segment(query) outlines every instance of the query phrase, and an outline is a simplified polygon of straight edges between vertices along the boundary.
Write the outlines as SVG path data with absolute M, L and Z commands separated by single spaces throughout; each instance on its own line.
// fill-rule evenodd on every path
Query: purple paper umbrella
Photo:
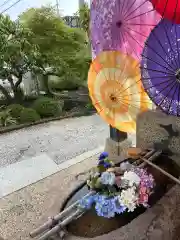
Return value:
M 154 10 L 152 4 L 147 0 L 93 0 L 91 7 L 91 17 L 90 28 L 92 48 L 94 55 L 98 55 L 101 51 L 108 50 L 119 50 L 124 53 L 131 55 L 138 60 L 140 59 L 140 55 L 144 46 L 144 43 L 148 36 L 151 31 L 161 19 L 160 15 Z
M 163 19 L 154 29 L 149 36 L 144 48 L 142 55 L 141 69 L 142 77 L 142 81 L 145 89 L 147 93 L 154 103 L 158 106 L 165 112 L 172 115 L 180 116 L 180 24 L 174 24 L 167 20 Z

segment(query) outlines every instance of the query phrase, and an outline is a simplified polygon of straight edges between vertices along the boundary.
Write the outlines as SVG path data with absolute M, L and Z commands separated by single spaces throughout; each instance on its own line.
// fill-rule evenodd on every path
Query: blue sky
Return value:
M 39 7 L 43 5 L 50 4 L 54 5 L 56 4 L 56 0 L 22 0 L 10 9 L 5 12 L 10 15 L 13 20 L 15 20 L 19 14 L 23 12 L 29 8 L 34 7 Z M 78 10 L 78 0 L 59 0 L 60 6 L 61 12 L 62 10 L 63 15 L 71 15 Z M 0 8 L 0 12 L 4 11 L 14 3 L 18 1 L 16 0 L 9 0 L 9 2 Z M 0 7 L 3 3 L 4 2 L 8 0 L 6 0 L 0 1 Z

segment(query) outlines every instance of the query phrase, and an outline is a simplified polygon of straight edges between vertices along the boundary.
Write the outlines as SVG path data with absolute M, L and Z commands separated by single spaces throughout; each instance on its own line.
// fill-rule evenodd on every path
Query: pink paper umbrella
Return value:
M 161 18 L 161 17 L 153 8 L 152 4 L 147 0 L 93 0 L 91 7 L 91 21 L 90 25 L 92 49 L 94 56 L 105 50 L 118 50 L 126 54 L 132 55 L 135 59 L 140 60 L 140 56 L 142 52 L 145 42 L 152 29 L 157 25 Z

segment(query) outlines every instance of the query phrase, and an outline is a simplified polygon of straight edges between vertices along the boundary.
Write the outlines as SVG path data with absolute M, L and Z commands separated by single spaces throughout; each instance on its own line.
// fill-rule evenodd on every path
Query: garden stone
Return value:
M 180 118 L 175 116 L 166 115 L 166 114 L 157 110 L 155 111 L 149 111 L 139 114 L 138 118 L 137 119 L 137 130 L 136 141 L 137 147 L 144 148 L 150 148 L 161 149 L 169 154 L 172 160 L 174 160 L 180 167 Z
M 111 139 L 112 138 L 107 138 L 106 140 L 105 147 L 105 151 L 108 152 L 109 156 L 109 160 L 110 158 L 115 164 L 120 163 L 123 159 L 127 158 L 127 149 L 131 147 L 132 146 L 132 142 L 129 138 L 124 140 L 120 142 L 117 142 Z

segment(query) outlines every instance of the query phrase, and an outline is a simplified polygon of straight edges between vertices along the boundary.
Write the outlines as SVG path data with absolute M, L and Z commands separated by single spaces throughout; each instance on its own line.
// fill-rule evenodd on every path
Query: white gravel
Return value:
M 101 120 L 100 116 L 94 115 L 92 116 L 84 117 L 68 119 L 48 123 L 24 129 L 19 130 L 4 134 L 0 135 L 0 167 L 8 165 L 15 162 L 23 160 L 28 157 L 39 155 L 43 153 L 47 153 L 57 164 L 59 164 L 68 159 L 70 159 L 87 151 L 92 150 L 100 146 L 105 144 L 105 140 L 109 135 L 109 128 L 107 124 Z

